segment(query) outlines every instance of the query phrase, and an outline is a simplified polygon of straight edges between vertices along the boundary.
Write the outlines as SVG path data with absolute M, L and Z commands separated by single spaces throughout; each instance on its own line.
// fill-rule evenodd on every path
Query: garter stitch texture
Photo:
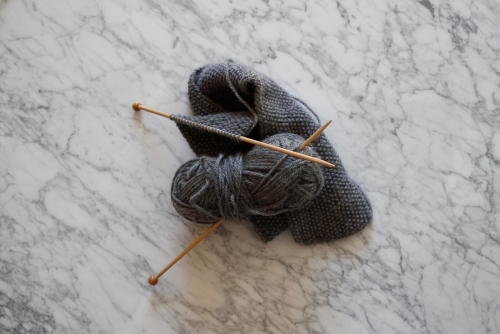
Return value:
M 305 103 L 293 97 L 268 77 L 248 67 L 232 62 L 204 66 L 194 71 L 189 80 L 188 93 L 194 116 L 173 116 L 180 130 L 197 156 L 205 155 L 215 157 L 221 154 L 247 153 L 251 146 L 183 123 L 180 119 L 207 125 L 229 133 L 261 140 L 277 134 L 292 133 L 307 139 L 320 125 L 318 117 Z M 325 135 L 321 134 L 310 146 L 318 153 L 321 159 L 335 164 L 335 168 L 321 167 L 324 179 L 324 185 L 320 193 L 304 208 L 271 216 L 251 215 L 250 219 L 261 238 L 266 242 L 271 240 L 285 229 L 289 227 L 296 242 L 302 244 L 330 241 L 348 236 L 359 231 L 372 220 L 372 211 L 370 203 L 361 189 L 347 174 L 339 157 Z

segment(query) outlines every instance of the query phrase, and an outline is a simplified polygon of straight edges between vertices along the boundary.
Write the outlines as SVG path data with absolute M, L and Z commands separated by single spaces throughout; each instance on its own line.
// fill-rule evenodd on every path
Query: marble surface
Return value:
M 97 1 L 1 0 L 0 9 L 0 333 L 500 333 L 500 4 L 494 0 L 436 0 L 282 1 Z M 190 113 L 186 95 L 188 75 L 200 65 L 232 58 L 267 74 L 293 94 L 310 104 L 323 120 L 334 119 L 326 132 L 353 178 L 359 182 L 373 204 L 374 222 L 360 233 L 341 241 L 311 246 L 297 246 L 288 231 L 266 245 L 259 240 L 248 223 L 226 222 L 178 263 L 152 288 L 145 279 L 158 270 L 207 228 L 179 219 L 169 199 L 171 179 L 179 165 L 194 156 L 172 122 L 151 114 L 134 114 L 129 105 L 135 100 L 170 113 Z

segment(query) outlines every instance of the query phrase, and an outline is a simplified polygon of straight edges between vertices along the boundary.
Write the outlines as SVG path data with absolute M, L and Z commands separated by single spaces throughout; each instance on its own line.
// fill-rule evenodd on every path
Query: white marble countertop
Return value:
M 0 333 L 500 333 L 500 8 L 497 1 L 430 0 L 292 1 L 96 1 L 2 0 L 0 8 Z M 134 114 L 129 105 L 135 100 L 166 112 L 188 114 L 187 79 L 196 67 L 231 58 L 267 74 L 293 94 L 310 104 L 323 120 L 334 119 L 326 132 L 349 172 L 369 196 L 374 210 L 373 223 L 356 235 L 333 243 L 304 246 L 295 244 L 288 230 L 267 245 L 259 240 L 249 223 L 226 222 L 161 278 L 158 286 L 150 287 L 146 280 L 207 228 L 180 219 L 170 203 L 170 183 L 178 166 L 194 156 L 173 122 L 151 114 Z

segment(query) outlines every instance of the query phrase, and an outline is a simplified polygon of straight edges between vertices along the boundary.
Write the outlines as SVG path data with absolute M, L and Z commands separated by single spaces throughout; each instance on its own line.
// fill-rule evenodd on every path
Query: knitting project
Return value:
M 318 117 L 304 102 L 292 96 L 268 77 L 248 67 L 231 61 L 224 63 L 207 65 L 194 71 L 190 77 L 188 85 L 188 94 L 194 116 L 175 115 L 170 118 L 174 120 L 196 155 L 216 157 L 221 154 L 228 155 L 247 153 L 252 146 L 215 133 L 208 132 L 201 128 L 191 126 L 191 122 L 216 128 L 223 132 L 252 138 L 261 141 L 276 134 L 291 133 L 307 139 L 320 125 Z M 372 211 L 370 203 L 361 189 L 347 174 L 339 157 L 325 135 L 322 134 L 310 145 L 322 160 L 335 164 L 335 168 L 321 167 L 324 179 L 324 186 L 316 197 L 305 207 L 271 216 L 253 215 L 249 217 L 260 237 L 266 242 L 270 241 L 288 227 L 298 244 L 308 244 L 331 241 L 349 236 L 363 229 L 372 220 Z

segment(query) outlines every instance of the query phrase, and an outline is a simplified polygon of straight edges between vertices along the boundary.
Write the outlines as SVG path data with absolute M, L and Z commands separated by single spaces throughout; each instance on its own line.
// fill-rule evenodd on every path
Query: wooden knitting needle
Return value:
M 301 150 L 302 150 L 319 136 L 329 125 L 332 121 L 333 120 L 330 120 L 323 125 L 307 139 L 304 142 L 299 148 Z
M 174 265 L 192 249 L 207 236 L 221 224 L 225 220 L 220 219 L 209 228 L 186 248 L 175 258 L 165 267 L 155 275 L 148 278 L 148 283 L 151 285 L 155 285 L 158 283 L 158 279 L 167 271 Z M 321 127 L 312 135 L 301 145 L 301 149 L 303 149 L 317 137 L 331 122 L 330 120 Z
M 149 285 L 155 285 L 158 283 L 158 279 L 168 270 L 183 257 L 193 248 L 207 236 L 221 224 L 225 220 L 221 219 L 216 222 L 202 234 L 195 240 L 165 267 L 155 275 L 148 278 Z
M 286 149 L 265 143 L 242 136 L 237 136 L 240 141 L 241 141 L 272 150 L 297 158 L 305 160 L 325 166 L 334 168 L 335 165 L 320 159 Z M 136 101 L 132 104 L 132 108 L 136 111 L 143 110 L 160 116 L 165 117 L 170 119 L 170 115 L 151 108 L 145 107 L 141 105 L 141 103 Z M 315 139 L 313 138 L 311 141 Z

